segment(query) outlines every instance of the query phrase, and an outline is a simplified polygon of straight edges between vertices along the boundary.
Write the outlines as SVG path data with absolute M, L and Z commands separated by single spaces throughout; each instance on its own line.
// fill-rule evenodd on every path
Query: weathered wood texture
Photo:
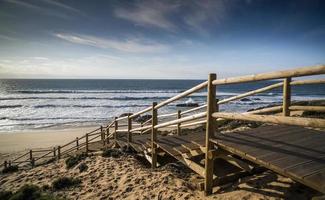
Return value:
M 265 115 L 248 114 L 236 113 L 232 113 L 216 112 L 211 115 L 216 118 L 221 118 L 237 120 L 252 121 L 257 122 L 272 123 L 276 124 L 293 125 L 301 126 L 305 127 L 324 128 L 325 128 L 325 119 L 312 118 L 296 117 L 279 116 Z
M 280 174 L 291 178 L 299 182 L 315 189 L 321 192 L 325 193 L 325 132 L 293 126 L 276 125 L 278 126 L 267 126 L 236 133 L 218 134 L 215 139 L 210 140 L 220 147 L 243 158 L 263 166 Z
M 289 70 L 279 71 L 274 72 L 264 73 L 253 75 L 244 76 L 221 79 L 220 79 L 213 81 L 213 84 L 216 85 L 229 84 L 247 82 L 258 81 L 276 79 L 291 77 L 296 77 L 312 75 L 316 75 L 325 74 L 325 65 L 318 65 L 320 66 L 308 67 L 298 68 Z

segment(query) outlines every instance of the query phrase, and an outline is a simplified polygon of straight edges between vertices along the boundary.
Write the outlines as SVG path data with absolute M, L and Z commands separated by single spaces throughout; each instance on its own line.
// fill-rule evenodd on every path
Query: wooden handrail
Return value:
M 144 125 L 150 123 L 152 120 L 152 118 L 149 119 L 143 123 L 141 124 Z
M 101 129 L 99 128 L 98 128 L 90 132 L 88 132 L 88 134 L 89 134 L 93 133 Z M 87 133 L 86 133 L 86 134 L 87 134 Z
M 118 133 L 121 133 L 129 131 L 126 129 L 119 129 L 115 131 Z
M 53 150 L 45 154 L 40 157 L 36 158 L 34 156 L 35 160 L 33 161 L 35 161 L 39 160 L 52 153 L 53 153 Z
M 321 112 L 325 112 L 325 106 L 290 106 L 289 109 L 291 110 L 298 111 L 296 110 L 301 111 L 310 111 Z
M 267 80 L 284 78 L 291 77 L 298 77 L 303 76 L 316 75 L 325 74 L 325 65 L 318 65 L 320 66 L 306 67 L 305 67 L 294 69 L 280 71 L 265 73 L 258 74 L 252 75 L 235 77 L 220 79 L 214 80 L 213 83 L 215 85 L 231 84 L 235 83 L 239 83 L 256 81 L 260 81 Z
M 319 79 L 317 80 L 301 80 L 293 81 L 289 84 L 292 85 L 298 85 L 313 84 L 325 84 L 325 79 Z
M 159 115 L 158 118 L 161 118 L 173 116 L 177 115 L 177 112 L 173 113 L 170 113 Z
M 205 104 L 203 105 L 202 105 L 198 107 L 193 108 L 188 110 L 182 111 L 181 115 L 184 115 L 188 113 L 196 111 L 201 109 L 206 108 L 207 105 Z
M 190 116 L 184 117 L 180 119 L 173 120 L 163 123 L 159 124 L 153 127 L 156 129 L 169 126 L 171 125 L 180 123 L 189 121 L 201 118 L 206 116 L 206 112 L 202 112 L 202 113 L 195 114 Z
M 325 128 L 325 119 L 310 118 L 298 117 L 280 116 L 264 115 L 248 114 L 236 113 L 232 113 L 216 112 L 211 115 L 215 118 L 221 118 L 237 120 L 252 121 L 258 122 L 271 123 L 289 125 L 294 125 L 306 127 L 323 128 Z
M 236 100 L 249 96 L 264 92 L 270 90 L 283 86 L 283 82 L 278 83 L 274 84 L 273 84 L 262 88 L 251 91 L 245 93 L 230 97 L 231 98 L 224 99 L 219 101 L 218 104 L 223 104 L 231 101 Z
M 272 107 L 264 108 L 251 111 L 245 112 L 242 114 L 261 114 L 273 112 L 281 112 L 282 110 L 282 106 L 274 106 Z
M 67 146 L 76 142 L 76 139 L 73 139 L 75 140 L 68 142 L 70 143 L 66 143 L 66 144 L 61 146 L 61 149 Z
M 145 109 L 131 115 L 130 118 L 132 119 L 142 114 L 150 111 L 151 109 L 151 107 L 149 107 Z
M 201 124 L 205 124 L 206 123 L 206 119 L 198 121 L 196 121 L 191 123 L 181 124 L 180 126 L 181 128 L 186 127 L 197 125 Z M 170 125 L 172 126 L 168 126 L 171 127 L 177 127 L 177 125 Z
M 29 151 L 27 152 L 26 153 L 22 155 L 17 158 L 16 158 L 12 161 L 15 161 L 23 157 L 28 155 L 29 153 Z
M 116 121 L 120 121 L 128 118 L 128 116 L 123 116 L 125 117 L 120 117 L 116 119 Z
M 155 106 L 155 109 L 158 109 L 168 104 L 181 98 L 189 95 L 193 93 L 206 87 L 207 85 L 207 81 L 204 82 L 195 86 L 190 89 L 183 92 L 175 96 L 164 101 L 160 103 Z
M 132 132 L 144 130 L 152 127 L 150 126 L 152 125 L 146 125 L 148 126 L 139 127 L 131 129 L 130 132 Z

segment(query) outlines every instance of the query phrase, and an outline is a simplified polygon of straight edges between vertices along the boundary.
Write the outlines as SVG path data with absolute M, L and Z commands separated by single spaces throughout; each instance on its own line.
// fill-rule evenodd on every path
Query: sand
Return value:
M 52 147 L 56 145 L 63 144 L 83 135 L 99 127 L 85 127 L 81 128 L 61 129 L 47 129 L 27 131 L 15 132 L 0 132 L 0 153 L 8 153 L 20 151 L 32 148 L 43 148 Z
M 58 145 L 62 145 L 71 141 L 77 137 L 83 136 L 86 133 L 98 128 L 99 127 L 85 127 L 81 128 L 59 129 L 49 129 L 35 130 L 15 132 L 0 132 L 0 163 L 2 163 L 10 157 L 14 157 L 29 149 L 34 148 L 32 149 L 39 148 L 48 148 L 53 147 Z
M 79 172 L 78 165 L 71 169 L 67 170 L 63 160 L 52 164 L 43 165 L 30 170 L 24 170 L 18 173 L 14 173 L 10 175 L 1 175 L 0 188 L 4 190 L 10 190 L 15 191 L 21 186 L 27 183 L 35 184 L 41 187 L 45 185 L 51 186 L 52 181 L 59 177 L 75 177 L 79 178 L 83 181 L 80 186 L 59 191 L 51 191 L 53 194 L 70 199 L 128 199 L 132 200 L 141 199 L 177 199 L 181 200 L 194 199 L 272 199 L 309 199 L 312 192 L 299 184 L 294 183 L 291 179 L 280 176 L 268 171 L 255 175 L 243 178 L 237 182 L 220 187 L 214 188 L 214 194 L 208 197 L 203 196 L 202 192 L 196 189 L 193 181 L 198 176 L 180 164 L 168 164 L 154 171 L 137 160 L 134 156 L 125 154 L 117 158 L 105 158 L 101 156 L 94 156 L 86 158 L 83 162 L 89 167 L 87 171 L 83 172 Z
M 65 166 L 64 159 L 53 163 L 40 166 L 30 169 L 23 169 L 12 174 L 0 174 L 0 190 L 7 190 L 14 191 L 26 183 L 31 183 L 39 186 L 50 185 L 56 178 L 63 177 L 75 177 L 80 178 L 82 182 L 80 186 L 60 191 L 51 191 L 56 195 L 70 199 L 170 199 L 253 199 L 309 199 L 318 193 L 308 188 L 289 179 L 276 174 L 268 170 L 261 173 L 245 177 L 237 181 L 219 187 L 215 187 L 213 195 L 206 197 L 198 189 L 195 184 L 200 177 L 184 166 L 179 163 L 171 163 L 161 167 L 154 171 L 139 161 L 137 156 L 130 154 L 124 154 L 117 158 L 105 158 L 99 155 L 88 157 L 83 161 L 89 168 L 86 172 L 79 173 L 78 166 L 68 170 Z M 49 147 L 66 143 L 98 127 L 87 127 L 87 128 L 56 130 L 41 130 L 28 132 L 0 134 L 0 148 L 1 162 L 10 155 L 16 155 L 20 152 L 29 148 Z

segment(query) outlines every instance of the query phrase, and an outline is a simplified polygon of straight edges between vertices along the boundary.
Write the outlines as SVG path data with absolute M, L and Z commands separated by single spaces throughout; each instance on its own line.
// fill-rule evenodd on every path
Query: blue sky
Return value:
M 0 78 L 134 78 L 205 79 L 210 72 L 215 72 L 220 77 L 225 77 L 314 65 L 325 63 L 325 1 L 319 0 L 206 0 L 125 1 L 117 0 L 107 1 L 67 0 L 0 0 Z

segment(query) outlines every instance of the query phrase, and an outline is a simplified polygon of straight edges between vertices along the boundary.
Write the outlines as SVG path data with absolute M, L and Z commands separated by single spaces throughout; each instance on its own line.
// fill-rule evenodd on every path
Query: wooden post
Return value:
M 128 132 L 128 143 L 129 145 L 132 141 L 132 134 L 130 130 L 132 129 L 132 118 L 130 118 L 130 114 L 129 114 L 127 119 L 128 121 L 128 128 L 127 126 Z
M 156 124 L 157 126 L 157 109 L 155 109 L 155 107 L 157 104 L 157 102 L 153 102 L 152 105 L 152 120 L 151 137 L 151 154 L 152 160 L 151 158 L 152 164 L 152 169 L 155 169 L 157 165 L 157 149 L 156 151 L 157 145 L 156 146 L 157 139 L 157 131 L 154 127 Z
M 53 157 L 56 158 L 56 149 L 57 148 L 53 147 Z
M 86 139 L 86 154 L 88 154 L 89 149 L 88 142 L 89 138 L 88 140 L 88 132 L 85 137 Z
M 114 122 L 114 139 L 116 144 L 117 138 L 117 134 L 118 127 L 118 123 L 117 119 L 116 121 L 117 117 L 115 117 Z
M 213 149 L 213 143 L 210 142 L 210 139 L 215 137 L 214 136 L 216 127 L 216 121 L 212 116 L 212 112 L 213 114 L 216 110 L 216 86 L 211 83 L 216 79 L 216 74 L 209 74 L 208 80 L 207 93 L 208 91 L 207 98 L 207 112 L 206 133 L 206 141 L 205 164 L 205 195 L 209 195 L 212 193 L 213 183 L 213 175 L 214 163 L 213 165 L 214 160 L 208 156 L 210 151 Z
M 140 127 L 143 127 L 143 122 L 140 122 Z M 140 132 L 142 135 L 143 131 L 143 130 L 141 130 Z
M 34 167 L 34 163 L 33 154 L 32 150 L 30 150 L 30 162 L 32 167 Z
M 180 128 L 181 123 L 178 123 L 177 126 L 177 134 L 178 136 L 181 135 L 181 126 Z M 180 119 L 181 117 L 181 110 L 178 110 L 177 115 L 177 119 Z
M 76 137 L 76 147 L 78 151 L 79 149 L 79 139 L 80 138 Z
M 58 161 L 61 157 L 61 146 L 59 146 L 57 147 L 58 153 Z
M 4 161 L 4 168 L 5 168 L 9 167 L 8 166 L 7 167 L 8 163 L 7 161 Z
M 100 127 L 101 133 L 101 138 L 103 146 L 104 148 L 105 144 L 105 134 L 103 128 L 103 126 Z
M 283 116 L 290 116 L 290 111 L 289 109 L 291 101 L 291 88 L 290 84 L 291 80 L 291 77 L 287 77 L 289 78 L 285 78 L 283 84 L 283 109 L 282 107 L 283 111 Z
M 106 141 L 107 139 L 106 144 L 109 144 L 109 127 L 107 127 L 106 132 Z
M 13 162 L 9 161 L 8 166 L 11 167 L 12 163 Z

